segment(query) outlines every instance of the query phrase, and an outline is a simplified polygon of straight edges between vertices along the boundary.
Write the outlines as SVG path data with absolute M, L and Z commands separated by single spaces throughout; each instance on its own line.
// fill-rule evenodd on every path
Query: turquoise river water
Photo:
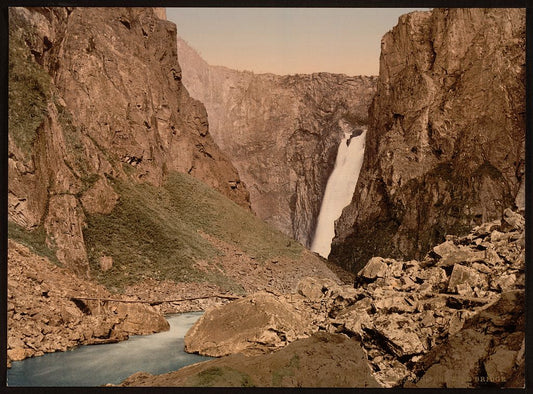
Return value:
M 161 374 L 176 370 L 184 366 L 210 359 L 210 358 L 184 352 L 184 336 L 188 330 L 200 316 L 203 312 L 193 312 L 174 315 L 167 317 L 170 327 L 170 331 L 144 336 L 133 336 L 127 341 L 109 344 L 82 346 L 71 351 L 50 353 L 40 357 L 31 358 L 21 361 L 13 362 L 11 368 L 7 372 L 8 386 L 100 386 L 108 383 L 117 384 L 135 372 L 142 371 L 154 374 Z

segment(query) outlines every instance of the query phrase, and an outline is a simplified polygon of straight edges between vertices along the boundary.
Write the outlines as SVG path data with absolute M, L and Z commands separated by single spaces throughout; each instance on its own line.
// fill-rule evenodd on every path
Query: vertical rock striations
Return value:
M 350 77 L 343 75 L 324 73 L 284 76 L 238 71 L 218 66 L 209 66 L 183 39 L 178 39 L 178 47 L 185 83 L 192 96 L 205 103 L 209 116 L 210 130 L 216 143 L 230 157 L 249 190 L 252 209 L 261 218 L 306 245 L 310 247 L 327 180 L 333 168 L 338 145 L 345 131 L 349 132 L 366 123 L 368 106 L 375 91 L 375 77 Z
M 10 21 L 9 94 L 10 107 L 9 170 L 9 221 L 25 229 L 44 232 L 47 246 L 55 252 L 58 260 L 80 275 L 87 276 L 89 268 L 83 236 L 86 214 L 110 213 L 119 198 L 108 181 L 110 177 L 160 186 L 171 171 L 190 173 L 243 206 L 249 206 L 248 195 L 235 169 L 214 143 L 208 131 L 207 114 L 202 104 L 189 96 L 181 81 L 181 71 L 177 60 L 176 27 L 173 23 L 157 18 L 165 16 L 160 10 L 133 8 L 65 8 L 11 8 L 9 14 Z
M 374 255 L 406 258 L 421 257 L 432 246 L 442 241 L 445 234 L 463 234 L 476 224 L 501 217 L 504 209 L 520 203 L 519 191 L 524 185 L 525 136 L 525 9 L 437 9 L 430 12 L 416 12 L 400 17 L 398 25 L 383 37 L 377 93 L 369 112 L 369 127 L 363 166 L 352 202 L 344 211 L 337 224 L 330 258 L 347 268 L 356 271 Z

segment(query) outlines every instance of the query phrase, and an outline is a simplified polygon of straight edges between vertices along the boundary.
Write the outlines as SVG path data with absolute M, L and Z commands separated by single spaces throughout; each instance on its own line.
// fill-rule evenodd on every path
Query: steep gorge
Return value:
M 9 48 L 8 311 L 8 363 L 52 351 L 66 350 L 81 344 L 110 342 L 127 339 L 128 335 L 155 332 L 168 327 L 161 314 L 204 309 L 210 305 L 228 301 L 219 294 L 243 295 L 257 290 L 284 291 L 294 287 L 301 278 L 311 273 L 339 281 L 337 273 L 350 275 L 309 252 L 298 243 L 260 220 L 250 210 L 249 196 L 235 168 L 217 146 L 209 133 L 205 106 L 190 97 L 184 85 L 178 60 L 175 24 L 165 20 L 164 10 L 147 8 L 78 8 L 66 7 L 24 8 L 14 7 L 9 9 Z M 199 297 L 203 299 L 183 302 L 183 298 Z
M 330 259 L 355 273 L 373 256 L 404 258 L 419 258 L 448 234 L 463 235 L 475 225 L 501 217 L 503 210 L 509 206 L 524 210 L 525 122 L 525 11 L 521 9 L 494 9 L 439 9 L 402 15 L 397 26 L 383 37 L 377 92 L 369 111 L 369 123 L 364 161 L 351 204 L 345 208 L 337 224 Z
M 339 74 L 319 73 L 307 75 L 293 75 L 255 74 L 249 71 L 237 71 L 225 67 L 208 65 L 183 39 L 178 38 L 178 50 L 185 84 L 192 96 L 204 103 L 208 113 L 210 131 L 217 145 L 230 157 L 249 191 L 252 210 L 261 218 L 278 229 L 309 247 L 312 242 L 321 203 L 328 178 L 333 168 L 338 147 L 345 133 L 351 133 L 367 123 L 367 110 L 375 91 L 376 77 L 357 76 L 353 77 Z
M 371 107 L 365 161 L 353 200 L 338 224 L 334 253 L 340 264 L 355 271 L 361 264 L 366 267 L 343 284 L 325 262 L 251 214 L 246 192 L 234 169 L 210 138 L 203 106 L 189 97 L 182 84 L 175 51 L 175 25 L 165 21 L 162 10 L 132 9 L 13 8 L 10 15 L 10 95 L 8 295 L 8 362 L 84 344 L 123 340 L 130 334 L 153 332 L 166 328 L 161 314 L 186 310 L 192 305 L 167 301 L 156 307 L 110 302 L 102 306 L 98 297 L 161 300 L 201 294 L 213 298 L 191 306 L 202 310 L 219 302 L 215 294 L 230 293 L 241 299 L 207 313 L 187 337 L 188 346 L 226 347 L 237 354 L 161 376 L 139 373 L 127 379 L 123 385 L 201 385 L 446 387 L 523 386 L 525 337 L 524 293 L 525 281 L 525 220 L 506 206 L 523 209 L 524 117 L 523 14 L 521 10 L 441 10 L 404 16 L 383 42 L 382 67 L 377 95 Z M 281 157 L 280 180 L 297 163 L 303 176 L 292 179 L 303 190 L 318 173 L 314 166 L 319 148 L 335 152 L 342 135 L 365 122 L 339 103 L 340 110 L 312 116 L 302 111 L 297 122 L 310 122 L 298 139 L 265 130 L 259 141 L 263 148 L 248 155 L 265 159 L 261 172 Z M 290 113 L 265 111 L 275 104 L 290 105 L 276 94 L 302 105 L 310 97 L 319 103 L 322 84 L 329 93 L 331 80 L 343 81 L 344 76 L 249 76 L 250 97 L 239 93 L 246 111 L 257 110 L 264 120 L 282 114 L 287 121 Z M 315 89 L 315 97 L 279 91 L 270 98 L 264 91 L 281 80 L 295 84 L 302 93 Z M 308 216 L 288 216 L 291 231 L 310 230 Z M 492 218 L 500 219 L 479 225 L 465 236 L 444 235 Z M 378 257 L 420 255 L 424 249 L 430 252 L 417 260 Z M 259 120 L 248 114 L 237 119 L 247 125 Z M 315 201 L 301 199 L 299 210 Z M 73 296 L 91 297 L 86 304 Z M 247 350 L 264 354 L 245 356 Z M 327 139 L 330 148 L 316 141 Z

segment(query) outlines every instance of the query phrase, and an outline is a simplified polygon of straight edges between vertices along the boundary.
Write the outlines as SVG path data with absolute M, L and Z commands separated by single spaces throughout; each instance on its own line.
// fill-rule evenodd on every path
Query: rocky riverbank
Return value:
M 113 295 L 103 287 L 81 279 L 67 270 L 51 263 L 48 259 L 35 255 L 26 247 L 9 239 L 8 248 L 8 336 L 7 349 L 8 363 L 29 357 L 42 355 L 47 352 L 64 351 L 85 344 L 96 344 L 114 342 L 126 339 L 132 334 L 148 334 L 169 329 L 169 325 L 157 308 L 142 304 L 73 299 L 70 297 L 105 298 L 126 298 L 117 295 Z
M 525 233 L 523 216 L 507 209 L 502 219 L 478 226 L 465 237 L 451 236 L 443 243 L 435 247 L 421 260 L 400 261 L 375 257 L 358 273 L 355 286 L 341 285 L 331 280 L 311 277 L 302 280 L 294 292 L 276 295 L 260 293 L 208 310 L 186 336 L 186 350 L 214 356 L 233 355 L 159 377 L 138 375 L 125 381 L 123 385 L 179 385 L 185 382 L 209 385 L 242 385 L 242 373 L 247 375 L 246 384 L 291 386 L 296 380 L 270 380 L 266 384 L 262 373 L 247 367 L 260 359 L 262 363 L 271 362 L 273 351 L 282 349 L 288 352 L 289 344 L 301 343 L 319 332 L 353 339 L 363 351 L 374 379 L 383 387 L 478 387 L 486 385 L 521 387 L 524 381 L 524 341 Z M 340 372 L 336 379 L 331 377 L 327 384 L 342 386 L 346 383 Z M 200 380 L 215 367 L 217 379 Z M 308 349 L 311 355 L 316 350 L 311 340 Z M 291 368 L 290 357 L 283 368 Z M 320 355 L 315 357 L 333 357 L 327 353 Z M 456 360 L 467 360 L 457 364 Z
M 253 257 L 236 247 L 203 234 L 226 254 L 218 260 L 219 266 L 242 292 L 236 295 L 216 284 L 208 282 L 176 282 L 168 280 L 159 281 L 149 277 L 124 288 L 122 292 L 115 293 L 91 280 L 81 279 L 70 271 L 51 262 L 48 258 L 37 255 L 28 247 L 12 240 L 8 243 L 8 363 L 50 352 L 65 351 L 81 345 L 115 342 L 128 339 L 130 335 L 149 334 L 169 329 L 163 316 L 167 314 L 206 310 L 216 305 L 222 305 L 230 301 L 223 296 L 240 296 L 267 289 L 276 293 L 288 291 L 310 272 L 317 276 L 330 279 L 335 283 L 341 283 L 336 274 L 319 258 L 305 250 L 301 264 L 295 264 L 291 259 L 283 257 L 265 262 L 258 261 Z M 87 300 L 88 298 L 125 300 L 131 302 Z M 350 281 L 350 274 L 337 269 L 340 276 Z

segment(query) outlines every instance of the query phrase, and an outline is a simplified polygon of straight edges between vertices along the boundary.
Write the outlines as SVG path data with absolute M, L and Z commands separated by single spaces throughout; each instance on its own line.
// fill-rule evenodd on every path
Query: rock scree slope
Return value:
M 525 9 L 487 9 L 455 8 L 411 13 L 400 17 L 397 25 L 383 37 L 377 91 L 369 111 L 369 123 L 364 160 L 359 179 L 351 204 L 345 208 L 337 224 L 330 259 L 355 273 L 373 256 L 419 258 L 448 234 L 465 234 L 475 225 L 499 218 L 505 208 L 512 208 L 516 203 L 523 209 L 525 150 Z
M 502 219 L 482 224 L 465 236 L 448 236 L 445 242 L 436 246 L 421 260 L 399 260 L 377 257 L 372 258 L 356 276 L 356 286 L 339 284 L 329 279 L 308 277 L 301 280 L 295 289 L 276 296 L 261 292 L 207 311 L 188 332 L 185 339 L 187 351 L 214 356 L 230 355 L 173 373 L 157 376 L 142 374 L 134 375 L 125 381 L 124 385 L 178 385 L 187 384 L 210 385 L 273 385 L 264 379 L 264 370 L 271 371 L 273 383 L 278 357 L 291 361 L 291 350 L 300 346 L 308 348 L 304 355 L 297 355 L 300 366 L 311 361 L 317 366 L 326 365 L 345 351 L 335 350 L 335 355 L 315 351 L 313 335 L 334 335 L 330 341 L 344 344 L 343 348 L 356 347 L 343 357 L 346 364 L 330 373 L 326 385 L 341 386 L 350 383 L 362 388 L 367 384 L 365 367 L 361 366 L 356 377 L 343 375 L 363 348 L 363 365 L 370 366 L 371 374 L 380 387 L 456 388 L 461 387 L 523 387 L 525 379 L 524 359 L 525 339 L 525 233 L 523 216 L 507 209 Z M 289 379 L 276 381 L 283 384 L 320 385 L 321 373 L 299 384 L 298 373 L 289 370 L 295 365 L 287 362 L 284 375 Z

